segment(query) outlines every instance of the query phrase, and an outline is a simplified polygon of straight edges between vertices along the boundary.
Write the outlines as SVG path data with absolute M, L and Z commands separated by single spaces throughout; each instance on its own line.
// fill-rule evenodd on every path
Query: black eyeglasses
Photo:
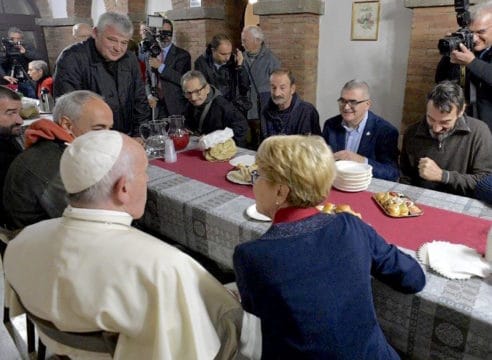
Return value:
M 338 98 L 337 101 L 339 106 L 345 106 L 348 104 L 351 108 L 355 107 L 360 104 L 364 102 L 369 101 L 369 99 L 361 100 L 347 100 L 343 98 Z
M 201 88 L 191 91 L 184 91 L 183 93 L 186 98 L 191 97 L 193 95 L 199 95 L 201 91 L 205 88 L 207 84 L 204 84 Z

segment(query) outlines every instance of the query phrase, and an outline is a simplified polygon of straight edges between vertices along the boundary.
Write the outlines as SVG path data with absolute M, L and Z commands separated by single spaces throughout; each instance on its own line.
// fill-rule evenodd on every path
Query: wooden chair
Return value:
M 105 331 L 83 332 L 68 332 L 59 330 L 54 324 L 46 320 L 39 318 L 26 310 L 27 317 L 31 322 L 35 324 L 39 332 L 45 336 L 58 343 L 75 349 L 100 353 L 106 353 L 113 357 L 116 347 L 119 334 Z M 42 342 L 41 337 L 38 340 L 38 351 L 37 360 L 45 360 L 46 351 L 46 347 Z

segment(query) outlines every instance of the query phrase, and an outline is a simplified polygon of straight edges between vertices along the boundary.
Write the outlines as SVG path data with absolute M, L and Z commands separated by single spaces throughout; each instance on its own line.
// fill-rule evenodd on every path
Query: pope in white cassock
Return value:
M 18 295 L 23 305 L 36 316 L 50 321 L 62 331 L 84 332 L 102 330 L 120 333 L 113 359 L 232 359 L 238 351 L 243 313 L 240 304 L 224 287 L 193 259 L 175 248 L 130 226 L 132 221 L 142 216 L 146 202 L 147 160 L 141 145 L 121 133 L 105 130 L 90 132 L 77 138 L 65 151 L 61 160 L 60 171 L 70 202 L 62 217 L 41 222 L 27 227 L 9 243 L 4 260 L 7 281 Z M 40 334 L 48 348 L 55 353 L 76 357 L 96 358 L 95 354 L 75 350 L 49 340 Z M 8 296 L 13 315 L 21 309 L 13 296 Z

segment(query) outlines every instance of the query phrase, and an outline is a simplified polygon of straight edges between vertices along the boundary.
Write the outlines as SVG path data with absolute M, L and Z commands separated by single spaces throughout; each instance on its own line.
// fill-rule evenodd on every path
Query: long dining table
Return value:
M 251 186 L 232 183 L 226 179 L 226 175 L 233 167 L 227 162 L 207 162 L 200 151 L 192 149 L 179 153 L 177 163 L 166 163 L 162 160 L 152 160 L 148 170 L 148 198 L 146 210 L 141 222 L 149 230 L 202 254 L 228 269 L 232 269 L 232 254 L 236 245 L 257 238 L 268 229 L 271 223 L 250 219 L 245 210 L 255 202 Z M 423 265 L 427 280 L 426 288 L 418 294 L 408 295 L 398 293 L 377 280 L 373 281 L 374 302 L 380 323 L 389 341 L 405 359 L 492 359 L 492 276 L 484 279 L 474 277 L 468 280 L 449 280 L 435 273 Z M 388 242 L 396 245 L 413 256 L 422 244 L 436 240 L 464 244 L 484 253 L 487 235 L 492 223 L 492 208 L 478 200 L 373 178 L 367 191 L 350 193 L 332 189 L 328 201 L 338 204 L 347 204 L 362 215 L 362 219 L 375 228 Z M 391 218 L 382 211 L 372 198 L 372 194 L 381 191 L 393 191 L 402 193 L 414 200 L 423 211 L 422 216 L 403 218 Z M 254 154 L 251 150 L 239 149 L 237 155 Z

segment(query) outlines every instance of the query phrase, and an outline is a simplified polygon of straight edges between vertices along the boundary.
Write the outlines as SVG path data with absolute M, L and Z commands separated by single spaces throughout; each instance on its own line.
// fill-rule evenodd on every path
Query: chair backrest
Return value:
M 112 357 L 114 354 L 119 334 L 105 331 L 83 332 L 73 332 L 61 331 L 52 323 L 36 316 L 26 310 L 27 317 L 37 326 L 38 330 L 51 339 L 61 344 L 77 349 L 100 353 L 109 353 Z

